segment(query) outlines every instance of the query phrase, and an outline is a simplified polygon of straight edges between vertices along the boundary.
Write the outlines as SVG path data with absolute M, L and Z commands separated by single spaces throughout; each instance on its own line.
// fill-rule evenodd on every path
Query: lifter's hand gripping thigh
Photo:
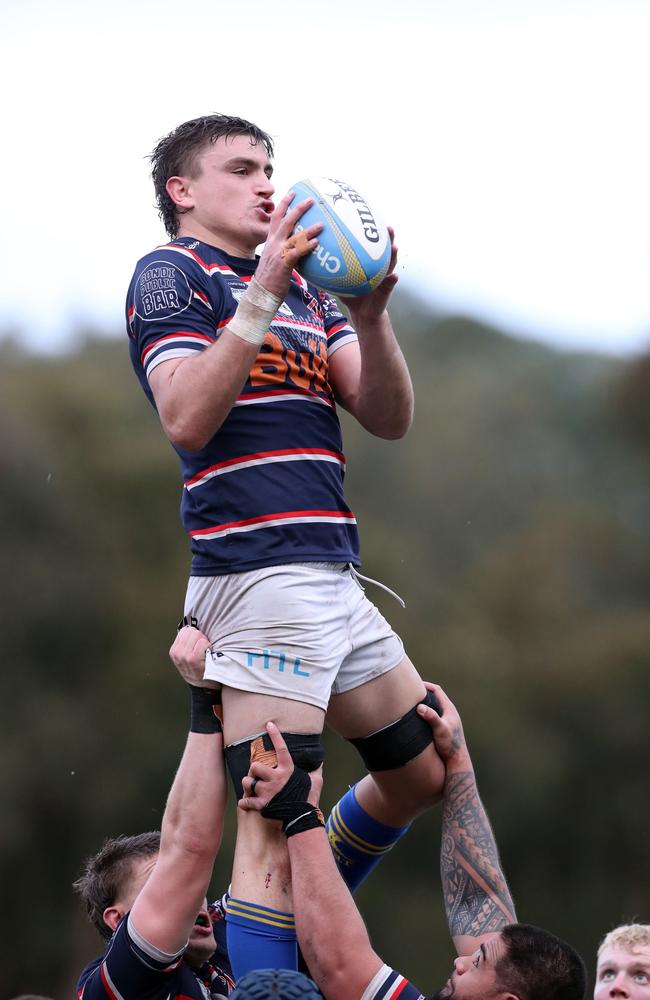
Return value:
M 276 752 L 277 763 L 273 766 L 257 762 L 252 762 L 248 775 L 241 780 L 245 795 L 238 801 L 238 807 L 244 811 L 261 811 L 287 783 L 294 770 L 294 764 L 289 751 L 279 729 L 273 722 L 269 722 L 266 727 Z M 314 805 L 318 806 L 323 782 L 322 766 L 308 773 L 312 787 L 307 800 Z

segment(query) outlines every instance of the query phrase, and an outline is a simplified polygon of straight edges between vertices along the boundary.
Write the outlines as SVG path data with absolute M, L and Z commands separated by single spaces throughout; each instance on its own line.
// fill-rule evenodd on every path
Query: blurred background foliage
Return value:
M 509 337 L 467 319 L 437 316 L 412 297 L 401 296 L 393 311 L 416 387 L 417 411 L 413 431 L 400 443 L 372 439 L 343 414 L 348 462 L 347 496 L 360 521 L 364 571 L 396 589 L 408 603 L 405 611 L 372 587 L 369 592 L 392 621 L 424 676 L 441 682 L 461 709 L 484 800 L 493 824 L 521 919 L 546 926 L 575 943 L 593 970 L 596 941 L 622 919 L 650 919 L 649 809 L 648 792 L 650 673 L 650 354 L 626 361 L 593 354 L 570 354 Z M 182 603 L 190 556 L 178 517 L 180 483 L 176 460 L 130 369 L 125 342 L 80 330 L 76 353 L 55 359 L 25 355 L 17 337 L 4 339 L 0 388 L 2 631 L 6 660 L 1 682 L 1 873 L 5 903 L 0 913 L 4 958 L 0 971 L 0 997 L 31 991 L 70 998 L 79 968 L 101 949 L 70 888 L 82 862 L 108 835 L 156 828 L 187 729 L 186 694 L 166 656 Z M 452 958 L 438 879 L 439 815 L 424 816 L 358 895 L 377 950 L 427 992 L 445 981 Z M 326 807 L 361 773 L 356 754 L 336 738 L 327 735 Z M 231 803 L 226 839 L 215 869 L 214 894 L 227 886 L 234 828 Z

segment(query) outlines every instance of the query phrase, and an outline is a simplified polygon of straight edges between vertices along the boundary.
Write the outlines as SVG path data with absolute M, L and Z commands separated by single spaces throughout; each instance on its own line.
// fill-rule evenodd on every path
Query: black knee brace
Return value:
M 228 745 L 225 749 L 226 762 L 232 781 L 237 800 L 243 796 L 242 780 L 248 774 L 251 763 L 255 759 L 271 763 L 274 757 L 274 748 L 268 732 Z M 318 734 L 305 734 L 281 733 L 295 765 L 308 772 L 316 769 L 324 762 L 325 752 Z M 258 756 L 261 750 L 266 756 Z
M 386 727 L 366 737 L 349 739 L 358 750 L 368 771 L 385 771 L 403 766 L 418 755 L 434 740 L 430 725 L 419 716 L 416 705 L 400 719 Z M 433 708 L 438 714 L 442 715 L 442 709 L 435 695 L 428 690 L 426 696 L 419 702 Z

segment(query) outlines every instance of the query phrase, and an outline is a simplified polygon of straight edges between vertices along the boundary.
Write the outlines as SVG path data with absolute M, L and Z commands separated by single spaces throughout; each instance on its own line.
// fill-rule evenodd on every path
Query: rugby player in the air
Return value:
M 296 269 L 302 256 L 316 247 L 321 223 L 305 227 L 302 247 L 291 243 L 291 234 L 312 201 L 295 203 L 290 193 L 274 205 L 272 138 L 252 123 L 216 113 L 181 124 L 158 143 L 152 154 L 153 178 L 159 209 L 170 239 L 138 261 L 127 296 L 127 322 L 133 368 L 180 460 L 183 479 L 182 519 L 192 543 L 192 565 L 184 612 L 197 616 L 212 645 L 205 676 L 222 683 L 227 763 L 239 794 L 255 740 L 269 718 L 276 720 L 302 767 L 317 766 L 323 758 L 320 737 L 326 713 L 329 725 L 356 746 L 371 777 L 349 792 L 339 806 L 340 822 L 371 849 L 350 861 L 348 874 L 356 883 L 403 834 L 422 807 L 440 799 L 444 770 L 415 706 L 428 695 L 398 636 L 359 585 L 360 554 L 356 520 L 344 497 L 345 462 L 337 406 L 347 409 L 371 434 L 388 439 L 404 436 L 413 418 L 413 393 L 409 372 L 389 319 L 388 303 L 397 281 L 395 245 L 386 277 L 371 293 L 348 301 L 349 320 L 332 297 L 309 284 Z M 229 950 L 237 976 L 244 974 L 261 938 L 293 923 L 285 842 L 255 816 L 242 816 L 237 838 L 228 923 Z M 295 943 L 288 939 L 284 966 L 296 961 Z

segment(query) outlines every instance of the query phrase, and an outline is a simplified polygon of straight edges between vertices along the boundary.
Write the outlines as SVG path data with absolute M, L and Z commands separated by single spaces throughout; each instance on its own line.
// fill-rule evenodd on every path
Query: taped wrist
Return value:
M 190 732 L 206 734 L 222 733 L 221 704 L 221 690 L 188 685 L 190 689 L 191 703 Z
M 311 788 L 311 784 L 308 774 L 300 768 L 294 767 L 291 775 L 283 787 L 260 812 L 265 818 L 281 820 L 283 830 L 288 837 L 297 833 L 320 826 L 324 826 L 324 819 L 321 810 L 306 800 Z
M 251 344 L 261 345 L 283 299 L 267 291 L 253 276 L 246 291 L 240 300 L 233 318 L 228 322 L 227 327 L 232 333 Z

